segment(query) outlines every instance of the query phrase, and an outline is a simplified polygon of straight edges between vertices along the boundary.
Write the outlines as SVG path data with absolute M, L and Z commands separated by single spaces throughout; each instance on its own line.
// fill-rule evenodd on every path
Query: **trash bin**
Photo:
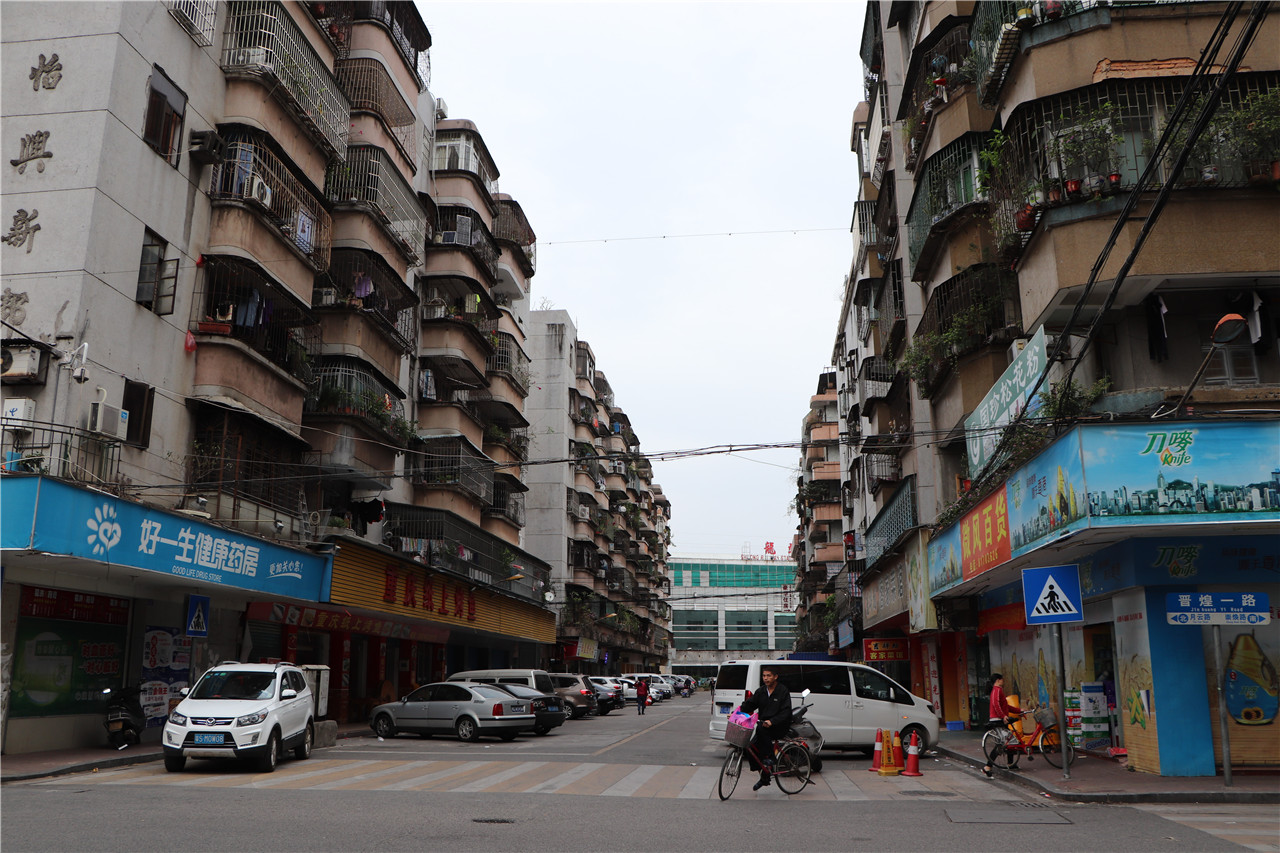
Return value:
M 312 692 L 314 705 L 314 716 L 317 720 L 322 719 L 327 715 L 330 674 L 330 668 L 326 665 L 305 664 L 300 666 Z

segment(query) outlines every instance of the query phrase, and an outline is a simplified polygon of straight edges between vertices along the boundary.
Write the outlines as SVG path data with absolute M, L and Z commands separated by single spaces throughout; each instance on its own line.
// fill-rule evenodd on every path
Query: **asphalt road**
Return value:
M 1275 808 L 1221 807 L 1209 816 L 1168 806 L 1157 809 L 1055 803 L 1021 789 L 986 780 L 969 768 L 928 757 L 922 779 L 884 778 L 867 772 L 868 760 L 860 754 L 828 755 L 812 786 L 792 798 L 771 787 L 754 794 L 747 779 L 725 803 L 714 792 L 723 750 L 707 738 L 708 702 L 704 694 L 660 704 L 641 717 L 632 710 L 567 723 L 548 737 L 463 744 L 451 738 L 355 739 L 316 753 L 308 762 L 286 761 L 271 775 L 232 763 L 189 761 L 186 772 L 170 775 L 157 763 L 6 786 L 0 794 L 0 843 L 5 851 L 407 851 L 880 851 L 1106 850 L 1141 851 L 1275 849 Z

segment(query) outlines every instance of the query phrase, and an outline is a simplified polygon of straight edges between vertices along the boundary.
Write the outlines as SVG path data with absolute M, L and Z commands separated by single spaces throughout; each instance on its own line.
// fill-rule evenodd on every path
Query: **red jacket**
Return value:
M 992 690 L 990 700 L 989 719 L 1003 719 L 1012 713 L 1013 709 L 1008 703 L 1000 686 L 995 686 Z
M 647 697 L 649 691 L 647 682 L 643 681 L 638 681 L 636 687 L 637 696 L 641 698 Z

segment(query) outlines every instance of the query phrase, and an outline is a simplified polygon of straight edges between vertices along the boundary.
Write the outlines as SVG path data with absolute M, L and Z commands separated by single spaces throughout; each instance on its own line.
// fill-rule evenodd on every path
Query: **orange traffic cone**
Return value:
M 911 740 L 907 748 L 907 752 L 905 762 L 905 766 L 900 775 L 912 777 L 918 777 L 924 775 L 920 772 L 919 765 L 919 759 L 920 747 L 917 732 L 913 730 L 911 734 Z
M 892 741 L 883 749 L 884 755 L 881 766 L 878 771 L 880 776 L 896 776 L 900 774 L 901 770 L 901 760 L 895 756 L 900 755 L 900 740 L 897 732 L 892 732 Z M 894 744 L 898 744 L 898 748 L 895 751 Z
M 882 744 L 883 730 L 878 728 L 874 745 L 873 758 L 873 762 L 869 769 L 870 772 L 877 772 L 880 768 L 882 764 L 883 742 Z

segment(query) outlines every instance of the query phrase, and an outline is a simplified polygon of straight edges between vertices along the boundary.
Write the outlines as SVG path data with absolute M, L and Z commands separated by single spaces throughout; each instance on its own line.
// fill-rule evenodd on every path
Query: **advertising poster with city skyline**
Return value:
M 1085 477 L 1080 448 L 1082 430 L 1076 429 L 1061 437 L 1036 458 L 1016 471 L 1006 483 L 1007 499 L 1012 555 L 1018 556 L 1042 544 L 1046 538 L 1088 526 L 1087 509 L 1084 499 Z
M 1088 511 L 1094 526 L 1151 524 L 1154 516 L 1170 516 L 1169 521 L 1208 521 L 1247 518 L 1260 521 L 1280 519 L 1280 422 L 1192 423 L 1160 423 L 1089 428 L 1082 433 L 1082 451 L 1086 473 Z

